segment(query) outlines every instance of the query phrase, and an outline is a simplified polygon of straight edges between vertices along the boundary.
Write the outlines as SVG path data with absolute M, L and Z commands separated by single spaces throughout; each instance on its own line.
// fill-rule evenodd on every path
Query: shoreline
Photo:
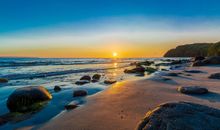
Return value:
M 160 104 L 168 102 L 186 101 L 206 105 L 211 107 L 220 108 L 220 88 L 218 88 L 219 80 L 209 79 L 207 77 L 211 74 L 219 71 L 219 67 L 213 67 L 207 66 L 205 67 L 186 67 L 186 69 L 199 70 L 204 71 L 204 73 L 199 73 L 191 74 L 191 76 L 186 76 L 187 73 L 182 70 L 173 70 L 167 72 L 183 73 L 176 77 L 166 76 L 162 76 L 173 80 L 169 81 L 165 81 L 161 79 L 157 75 L 153 78 L 137 80 L 133 81 L 126 81 L 118 82 L 102 92 L 92 96 L 87 99 L 87 103 L 83 106 L 73 110 L 65 113 L 43 125 L 40 129 L 42 130 L 51 129 L 70 129 L 79 130 L 83 129 L 88 130 L 99 130 L 103 129 L 114 130 L 129 130 L 135 129 L 138 123 L 145 115 L 148 111 L 153 109 Z M 199 96 L 195 95 L 188 95 L 182 94 L 177 91 L 177 86 L 184 86 L 187 85 L 195 85 L 205 87 L 209 89 L 210 93 L 203 95 Z

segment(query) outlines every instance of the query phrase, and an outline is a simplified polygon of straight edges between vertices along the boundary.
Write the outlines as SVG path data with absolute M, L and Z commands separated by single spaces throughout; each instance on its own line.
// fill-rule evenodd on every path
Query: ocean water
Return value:
M 158 59 L 150 58 L 137 58 L 115 59 L 94 59 L 76 58 L 72 59 L 50 58 L 0 58 L 0 78 L 5 78 L 9 79 L 9 82 L 4 84 L 0 84 L 0 116 L 9 113 L 6 104 L 8 96 L 12 93 L 15 89 L 27 86 L 43 86 L 49 90 L 53 97 L 53 99 L 47 103 L 47 105 L 42 109 L 40 111 L 21 119 L 17 119 L 6 124 L 0 127 L 0 129 L 15 129 L 30 126 L 34 126 L 38 127 L 50 120 L 64 113 L 69 112 L 64 109 L 64 105 L 70 104 L 76 102 L 81 105 L 84 105 L 86 102 L 86 98 L 73 98 L 72 94 L 74 90 L 81 89 L 86 89 L 89 95 L 93 95 L 111 86 L 110 85 L 106 85 L 102 82 L 107 79 L 120 81 L 125 80 L 137 78 L 142 78 L 144 77 L 138 77 L 135 75 L 128 74 L 124 74 L 124 69 L 131 68 L 130 63 L 134 62 L 138 62 L 148 60 L 154 61 L 157 63 L 165 62 L 163 58 L 156 58 Z M 75 85 L 75 82 L 85 75 L 93 75 L 97 73 L 102 75 L 100 82 L 86 84 L 81 86 Z M 62 90 L 59 92 L 54 92 L 53 87 L 54 89 L 55 84 L 61 86 Z M 165 66 L 160 67 L 169 69 L 169 67 Z M 144 78 L 147 78 L 148 74 Z

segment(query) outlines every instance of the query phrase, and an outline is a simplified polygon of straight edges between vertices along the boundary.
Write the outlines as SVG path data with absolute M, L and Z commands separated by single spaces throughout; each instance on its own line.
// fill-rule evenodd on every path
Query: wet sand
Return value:
M 181 72 L 178 77 L 164 76 L 165 77 L 173 79 L 165 81 L 159 76 L 155 76 L 149 79 L 145 79 L 130 81 L 126 81 L 117 83 L 108 89 L 100 93 L 90 97 L 88 97 L 88 102 L 83 106 L 71 111 L 65 113 L 47 123 L 39 129 L 44 130 L 107 130 L 134 130 L 136 127 L 139 121 L 143 118 L 147 111 L 153 109 L 161 103 L 170 102 L 185 101 L 197 103 L 217 108 L 220 108 L 220 85 L 219 87 L 220 80 L 214 79 L 208 79 L 208 76 L 213 73 L 220 72 L 220 67 L 190 67 L 185 69 L 201 70 L 205 73 L 195 73 L 195 74 L 183 72 L 183 70 L 177 70 L 172 72 Z M 199 96 L 182 94 L 177 91 L 177 87 L 182 86 L 187 86 L 189 85 L 195 85 L 208 88 L 210 92 L 209 94 L 201 95 Z M 185 76 L 189 74 L 192 76 Z

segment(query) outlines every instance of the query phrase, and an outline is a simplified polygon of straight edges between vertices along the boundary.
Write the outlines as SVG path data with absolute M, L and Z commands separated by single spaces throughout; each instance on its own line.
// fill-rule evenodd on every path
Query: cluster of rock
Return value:
M 91 77 L 88 75 L 86 75 L 80 78 L 80 80 L 75 82 L 75 84 L 80 85 L 82 85 L 92 82 L 94 83 L 99 81 L 101 77 L 101 75 L 99 74 L 95 74 Z
M 192 67 L 193 66 L 199 66 L 214 65 L 220 65 L 220 56 L 213 56 L 211 57 L 206 57 L 208 58 L 202 57 L 204 58 L 200 57 L 201 58 L 195 57 L 194 60 Z

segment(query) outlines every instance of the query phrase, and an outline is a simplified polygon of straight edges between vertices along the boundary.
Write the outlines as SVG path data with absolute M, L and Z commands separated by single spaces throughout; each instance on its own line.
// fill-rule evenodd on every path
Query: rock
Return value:
M 107 84 L 113 84 L 117 82 L 118 81 L 112 80 L 105 80 L 104 83 Z
M 166 76 L 178 76 L 178 74 L 176 73 L 167 73 Z
M 220 79 L 220 73 L 215 73 L 213 74 L 212 74 L 208 77 L 211 79 Z
M 145 70 L 147 73 L 148 71 L 148 75 L 149 74 L 153 73 L 157 71 L 157 69 L 151 67 L 147 67 Z
M 178 87 L 178 91 L 185 94 L 204 94 L 208 93 L 208 89 L 206 88 L 195 86 L 189 86 L 187 87 Z
M 70 105 L 65 105 L 65 109 L 67 110 L 71 110 L 77 108 L 78 106 L 74 104 L 68 104 Z
M 220 110 L 206 106 L 187 102 L 180 102 L 176 103 L 167 103 L 160 105 L 151 111 L 147 112 L 147 113 L 143 120 L 139 123 L 137 128 L 135 129 L 138 130 L 219 130 L 220 126 Z
M 80 80 L 84 80 L 91 81 L 91 77 L 87 75 L 84 76 L 80 78 Z
M 216 65 L 220 64 L 220 56 L 211 56 L 213 57 L 209 57 L 203 60 L 203 62 L 207 65 Z
M 145 68 L 141 66 L 138 66 L 137 64 L 136 68 L 130 70 L 126 69 L 125 68 L 124 73 L 144 73 L 145 72 Z
M 92 76 L 92 80 L 94 80 L 99 81 L 101 77 L 101 75 L 99 74 L 95 74 Z
M 42 105 L 41 103 L 48 100 L 52 99 L 52 97 L 48 90 L 41 86 L 32 86 L 30 87 L 25 87 L 16 89 L 12 94 L 8 97 L 7 104 L 8 109 L 12 112 L 26 112 L 30 111 L 35 110 L 38 105 Z
M 61 91 L 61 90 L 60 86 L 55 86 L 54 89 L 55 92 Z
M 8 80 L 4 78 L 0 78 L 0 83 L 7 83 L 8 81 Z
M 82 85 L 90 83 L 88 80 L 78 80 L 80 81 L 76 81 L 75 84 L 78 85 Z
M 99 82 L 99 80 L 92 79 L 91 82 L 94 83 Z
M 205 57 L 203 56 L 196 56 L 195 58 L 194 56 L 194 61 L 200 61 L 205 59 Z
M 86 96 L 88 94 L 86 90 L 77 90 L 73 92 L 73 97 L 79 97 Z
M 183 72 L 192 73 L 203 73 L 203 71 L 197 70 L 186 70 Z
M 199 66 L 212 65 L 219 65 L 220 63 L 220 56 L 211 56 L 213 57 L 209 57 L 201 61 L 198 61 L 194 62 L 192 66 Z

